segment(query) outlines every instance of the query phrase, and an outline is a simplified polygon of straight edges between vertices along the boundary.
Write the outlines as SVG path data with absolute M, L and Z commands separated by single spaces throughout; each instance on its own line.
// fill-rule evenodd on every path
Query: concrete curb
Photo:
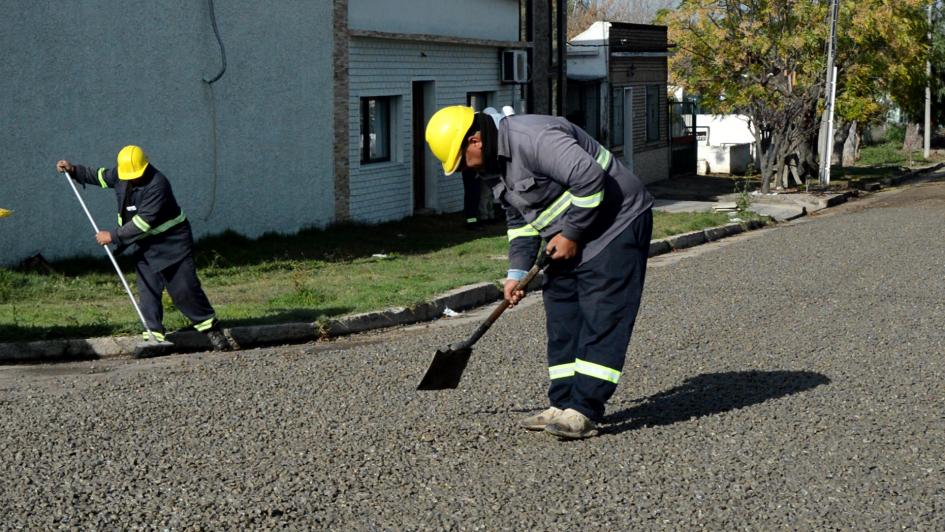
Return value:
M 664 239 L 651 241 L 649 257 L 651 257 L 672 251 L 685 249 L 721 239 L 733 235 L 763 227 L 765 223 L 759 220 L 751 220 L 746 222 L 729 224 L 671 236 Z
M 909 180 L 916 178 L 925 174 L 937 171 L 945 167 L 945 163 L 939 163 L 929 167 L 912 170 L 896 176 L 877 178 L 858 178 L 849 180 L 849 186 L 854 189 L 866 191 L 875 191 L 887 187 L 897 186 Z
M 498 300 L 503 294 L 495 283 L 485 282 L 458 288 L 412 308 L 398 307 L 352 315 L 322 323 L 291 323 L 267 325 L 241 326 L 225 329 L 242 347 L 252 347 L 307 342 L 330 336 L 341 336 L 369 330 L 410 324 L 435 319 L 443 315 L 446 308 L 460 312 Z M 54 340 L 13 343 L 0 343 L 0 363 L 48 362 L 132 356 L 136 344 L 140 341 L 141 336 L 124 336 L 82 339 Z M 210 343 L 204 334 L 193 331 L 182 331 L 168 334 L 167 339 L 175 344 L 174 353 L 205 351 L 211 350 Z M 529 288 L 533 288 L 537 283 L 533 282 Z
M 445 310 L 464 311 L 497 301 L 503 296 L 498 284 L 484 282 L 458 288 L 414 307 L 398 307 L 347 316 L 321 323 L 292 323 L 233 327 L 225 330 L 244 348 L 310 342 L 321 338 L 341 336 L 377 329 L 404 325 L 433 320 L 443 316 Z M 36 363 L 84 360 L 131 356 L 141 336 L 124 336 L 9 343 L 0 343 L 0 363 Z M 655 256 L 713 241 L 764 226 L 763 222 L 755 220 L 743 223 L 734 223 L 652 241 L 649 256 Z M 182 331 L 169 334 L 167 339 L 175 344 L 175 353 L 207 351 L 212 348 L 204 334 L 193 331 Z M 528 290 L 534 290 L 541 286 L 544 277 L 539 276 L 529 285 Z

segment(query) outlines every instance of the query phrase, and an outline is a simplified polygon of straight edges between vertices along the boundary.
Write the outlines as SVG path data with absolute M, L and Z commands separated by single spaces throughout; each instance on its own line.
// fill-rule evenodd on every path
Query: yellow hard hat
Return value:
M 443 169 L 446 175 L 450 175 L 456 171 L 459 165 L 461 156 L 461 147 L 467 132 L 473 123 L 475 112 L 471 107 L 457 105 L 443 108 L 436 112 L 431 118 L 426 128 L 425 135 L 426 140 L 433 154 L 441 161 Z
M 9 216 L 13 214 L 13 211 L 7 209 L 1 208 L 0 209 L 0 218 L 4 218 Z
M 124 180 L 131 180 L 139 178 L 144 172 L 149 163 L 147 156 L 140 147 L 133 145 L 128 145 L 121 149 L 117 157 L 117 164 L 119 179 Z

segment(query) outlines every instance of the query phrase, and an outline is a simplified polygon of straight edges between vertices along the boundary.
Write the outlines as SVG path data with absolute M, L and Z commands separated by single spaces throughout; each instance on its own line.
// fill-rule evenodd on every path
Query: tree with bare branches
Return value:
M 570 39 L 589 28 L 596 21 L 623 22 L 650 24 L 660 10 L 673 7 L 678 4 L 680 0 L 568 0 L 568 38 Z

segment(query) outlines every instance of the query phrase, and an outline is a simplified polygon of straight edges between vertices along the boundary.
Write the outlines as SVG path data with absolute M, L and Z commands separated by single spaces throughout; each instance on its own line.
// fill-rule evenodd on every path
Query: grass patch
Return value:
M 860 152 L 860 160 L 856 162 L 858 166 L 892 166 L 907 165 L 910 161 L 910 157 L 908 153 L 902 149 L 902 141 L 898 142 L 887 142 L 880 144 L 863 147 Z M 923 150 L 917 150 L 912 153 L 911 161 L 914 163 L 922 163 L 927 162 L 923 157 Z
M 229 326 L 236 325 L 324 320 L 341 315 L 398 306 L 410 306 L 457 287 L 477 282 L 497 280 L 505 275 L 507 244 L 503 223 L 466 231 L 461 215 L 417 216 L 401 221 L 371 226 L 351 224 L 335 226 L 328 230 L 305 230 L 293 235 L 271 234 L 252 240 L 230 232 L 203 239 L 197 245 L 196 255 L 200 279 L 219 315 Z M 82 257 L 52 263 L 55 274 L 47 275 L 0 268 L 0 342 L 137 333 L 141 329 L 137 317 L 106 258 Z M 729 222 L 727 215 L 715 213 L 655 213 L 654 239 Z M 190 325 L 165 296 L 165 326 L 171 331 Z M 134 270 L 129 258 L 120 259 L 125 273 Z M 133 272 L 128 279 L 133 286 Z
M 725 213 L 708 212 L 700 213 L 678 213 L 654 212 L 654 218 L 653 239 L 659 239 L 674 235 L 727 224 L 731 219 L 729 215 Z
M 902 150 L 902 139 L 900 134 L 900 138 L 889 140 L 881 144 L 867 145 L 861 148 L 860 157 L 855 166 L 847 167 L 831 166 L 831 185 L 835 187 L 849 185 L 854 181 L 869 182 L 900 174 L 909 168 L 917 168 L 927 166 L 945 161 L 945 154 L 942 150 L 936 149 L 931 150 L 929 159 L 924 158 L 922 149 L 914 150 L 911 155 L 906 151 Z

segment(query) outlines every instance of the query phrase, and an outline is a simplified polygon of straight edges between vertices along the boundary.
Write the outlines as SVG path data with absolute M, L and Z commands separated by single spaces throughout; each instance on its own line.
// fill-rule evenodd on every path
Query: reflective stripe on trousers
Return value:
M 574 363 L 563 364 L 549 367 L 549 377 L 551 380 L 570 377 L 580 374 L 617 384 L 621 375 L 621 371 L 597 364 L 576 358 Z

